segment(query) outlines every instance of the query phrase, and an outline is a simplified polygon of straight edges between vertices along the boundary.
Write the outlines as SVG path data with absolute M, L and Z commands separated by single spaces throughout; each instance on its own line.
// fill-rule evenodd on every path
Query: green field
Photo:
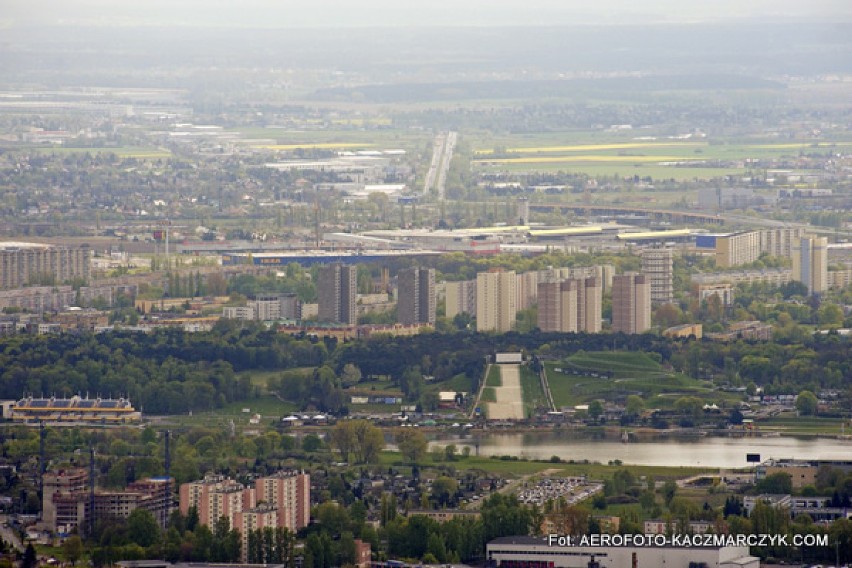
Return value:
M 502 381 L 500 367 L 499 365 L 492 365 L 489 369 L 485 384 L 490 387 L 498 387 L 502 386 Z
M 482 391 L 480 399 L 481 402 L 496 402 L 496 395 L 494 387 L 485 387 Z
M 825 154 L 831 152 L 849 152 L 852 148 L 852 142 L 845 140 L 828 141 L 817 139 L 794 142 L 780 142 L 770 139 L 745 142 L 741 140 L 672 139 L 651 133 L 621 132 L 582 132 L 570 131 L 562 133 L 546 133 L 522 136 L 474 137 L 472 143 L 474 148 L 473 167 L 481 171 L 538 172 L 577 172 L 595 176 L 608 175 L 650 177 L 655 180 L 670 179 L 683 180 L 716 178 L 730 174 L 742 174 L 753 168 L 752 161 L 783 158 L 794 159 L 801 154 Z
M 541 387 L 541 382 L 537 374 L 526 365 L 520 367 L 520 378 L 524 403 L 524 415 L 529 416 L 533 414 L 536 408 L 547 407 L 549 406 L 547 399 Z
M 259 398 L 243 401 L 234 402 L 212 411 L 195 412 L 191 415 L 169 416 L 168 423 L 189 427 L 196 426 L 224 426 L 233 420 L 237 428 L 263 429 L 269 426 L 271 422 L 298 410 L 295 404 L 282 401 L 275 397 L 266 395 Z M 259 425 L 249 425 L 249 419 L 255 414 L 259 414 L 263 417 Z M 243 409 L 249 409 L 249 412 L 243 412 Z
M 546 363 L 548 382 L 556 407 L 586 404 L 595 399 L 618 400 L 633 394 L 641 396 L 649 408 L 669 408 L 681 396 L 694 396 L 717 404 L 726 400 L 741 400 L 739 396 L 714 390 L 711 383 L 690 378 L 682 374 L 665 372 L 658 363 L 643 353 L 629 352 L 593 352 L 576 354 L 563 361 Z M 558 367 L 564 372 L 556 372 Z M 582 374 L 572 374 L 571 370 Z
M 39 154 L 55 154 L 59 155 L 82 154 L 114 154 L 121 158 L 130 158 L 151 159 L 170 158 L 173 154 L 166 148 L 148 147 L 125 146 L 117 147 L 68 147 L 64 146 L 48 147 L 34 146 L 32 147 L 21 147 L 27 151 Z
M 447 381 L 436 384 L 436 390 L 445 391 L 450 391 L 471 393 L 471 390 L 474 385 L 470 377 L 463 374 L 458 374 Z
M 798 417 L 791 413 L 787 413 L 764 420 L 757 421 L 756 426 L 762 431 L 775 431 L 787 433 L 814 434 L 827 434 L 831 435 L 852 434 L 852 427 L 847 419 L 845 429 L 843 426 L 843 421 L 836 418 L 823 418 L 816 416 L 806 416 Z
M 575 476 L 585 475 L 590 479 L 599 480 L 611 478 L 614 472 L 626 466 L 621 466 L 592 463 L 552 463 L 548 461 L 533 461 L 501 459 L 496 457 L 478 457 L 471 455 L 466 458 L 460 456 L 452 463 L 458 470 L 479 470 L 509 478 L 546 472 L 550 475 Z M 659 481 L 688 477 L 703 472 L 717 472 L 719 469 L 657 466 L 638 466 L 630 465 L 629 470 L 637 477 L 652 476 Z M 385 467 L 406 465 L 398 452 L 383 451 L 380 456 L 380 464 Z M 441 465 L 433 461 L 431 455 L 424 458 L 424 465 Z
M 638 352 L 578 352 L 566 359 L 563 366 L 585 371 L 604 372 L 611 372 L 618 376 L 634 376 L 638 374 L 646 376 L 663 374 L 661 365 L 656 361 L 644 353 Z

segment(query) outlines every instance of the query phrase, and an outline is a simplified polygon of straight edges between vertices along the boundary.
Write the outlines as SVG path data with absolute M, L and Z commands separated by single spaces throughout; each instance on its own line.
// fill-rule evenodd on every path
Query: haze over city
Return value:
M 808 2 L 789 0 L 754 0 L 739 2 L 735 0 L 699 1 L 658 0 L 638 2 L 631 0 L 604 0 L 596 2 L 553 0 L 539 0 L 523 3 L 512 0 L 435 0 L 428 2 L 398 2 L 391 0 L 367 0 L 359 2 L 345 2 L 338 0 L 321 0 L 310 2 L 259 0 L 232 1 L 228 0 L 183 0 L 175 2 L 160 0 L 140 2 L 114 2 L 107 0 L 37 0 L 24 2 L 13 0 L 6 3 L 0 21 L 4 24 L 55 25 L 59 24 L 98 25 L 160 25 L 282 28 L 305 27 L 485 26 L 506 26 L 600 24 L 629 24 L 779 20 L 816 21 L 837 23 L 852 20 L 852 7 L 844 0 L 819 0 Z
M 220 568 L 228 565 L 279 568 L 709 568 L 848 567 L 852 558 L 852 5 L 847 0 L 344 1 L 6 0 L 0 10 L 0 568 L 79 566 L 98 568 Z

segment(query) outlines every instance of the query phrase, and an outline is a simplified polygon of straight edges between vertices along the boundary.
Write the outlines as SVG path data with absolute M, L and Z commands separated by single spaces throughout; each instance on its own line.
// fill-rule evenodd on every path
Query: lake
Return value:
M 454 443 L 460 450 L 465 446 L 470 446 L 472 455 L 476 455 L 476 435 L 479 440 L 479 456 L 498 456 L 509 455 L 537 459 L 548 459 L 555 455 L 566 461 L 587 461 L 605 463 L 619 459 L 623 464 L 664 466 L 683 466 L 723 468 L 739 468 L 748 466 L 745 454 L 759 454 L 761 461 L 771 458 L 792 458 L 801 460 L 832 459 L 852 459 L 852 441 L 829 438 L 756 437 L 732 437 L 718 436 L 691 437 L 669 436 L 626 443 L 611 437 L 582 435 L 582 433 L 549 431 L 530 433 L 481 433 L 441 438 L 430 444 L 441 447 Z

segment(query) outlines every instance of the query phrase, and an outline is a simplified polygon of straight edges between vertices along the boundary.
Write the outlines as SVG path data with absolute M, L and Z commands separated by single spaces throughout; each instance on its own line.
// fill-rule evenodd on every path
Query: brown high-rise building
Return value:
M 602 294 L 600 278 L 588 278 L 586 279 L 574 279 L 552 282 L 542 282 L 538 284 L 538 326 L 542 331 L 551 332 L 584 332 L 593 333 L 601 331 L 601 310 Z
M 318 319 L 321 321 L 342 323 L 352 325 L 357 324 L 357 307 L 356 303 L 357 281 L 357 267 L 343 265 L 339 263 L 333 263 L 319 268 L 317 285 L 318 299 Z
M 410 268 L 399 271 L 398 278 L 397 311 L 399 323 L 409 325 L 421 323 L 434 325 L 436 317 L 435 270 L 423 268 Z
M 651 311 L 650 284 L 646 275 L 629 272 L 624 274 L 613 276 L 612 321 L 612 331 L 617 332 L 622 332 L 631 334 L 642 333 L 651 328 Z

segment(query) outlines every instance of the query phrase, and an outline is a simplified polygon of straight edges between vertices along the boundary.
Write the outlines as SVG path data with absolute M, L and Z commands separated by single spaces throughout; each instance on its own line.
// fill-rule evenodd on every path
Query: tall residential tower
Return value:
M 806 285 L 810 295 L 822 293 L 828 289 L 828 269 L 827 250 L 828 242 L 826 237 L 807 236 L 798 240 L 794 246 L 792 252 L 793 267 L 792 278 Z
M 613 276 L 612 321 L 612 331 L 617 332 L 622 332 L 630 334 L 642 333 L 651 328 L 651 290 L 647 275 L 630 272 L 624 274 Z
M 357 289 L 357 267 L 343 265 L 339 263 L 334 263 L 319 268 L 317 285 L 318 299 L 318 317 L 319 321 L 342 323 L 352 325 L 357 323 L 356 293 Z
M 476 305 L 477 331 L 483 331 L 509 332 L 513 327 L 517 316 L 516 275 L 515 271 L 492 271 L 477 274 L 476 288 L 477 300 Z
M 436 317 L 435 270 L 424 268 L 409 268 L 398 272 L 398 288 L 397 307 L 399 323 L 409 325 L 421 323 L 434 325 Z

